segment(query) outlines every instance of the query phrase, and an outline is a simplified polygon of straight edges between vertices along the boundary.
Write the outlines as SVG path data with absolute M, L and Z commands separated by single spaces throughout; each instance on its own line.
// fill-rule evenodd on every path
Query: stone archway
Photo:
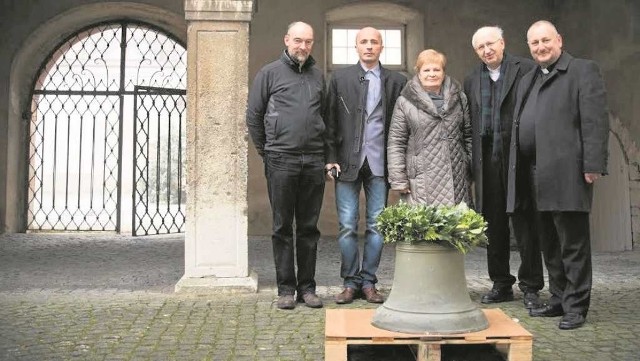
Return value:
M 623 251 L 632 249 L 631 216 L 631 210 L 629 193 L 630 189 L 629 168 L 629 163 L 621 143 L 616 133 L 611 130 L 609 141 L 609 162 L 608 166 L 609 174 L 595 183 L 593 204 L 590 216 L 592 250 L 597 251 Z
M 609 165 L 609 175 L 601 180 L 594 190 L 594 203 L 591 218 L 592 245 L 594 250 L 613 251 L 632 250 L 640 238 L 640 149 L 618 117 L 610 116 L 610 127 L 611 133 L 609 145 L 610 154 Z
M 28 117 L 27 111 L 30 101 L 33 82 L 42 63 L 59 43 L 78 30 L 90 24 L 109 21 L 124 18 L 137 19 L 158 27 L 186 43 L 186 22 L 183 16 L 154 6 L 128 2 L 102 2 L 77 7 L 58 15 L 42 25 L 28 37 L 12 61 L 9 84 L 9 108 L 8 117 L 6 211 L 5 227 L 7 232 L 17 232 L 24 231 L 26 224 L 25 210 L 26 200 L 26 193 L 23 185 L 27 169 L 25 162 L 27 148 L 23 142 L 26 137 L 23 118 Z

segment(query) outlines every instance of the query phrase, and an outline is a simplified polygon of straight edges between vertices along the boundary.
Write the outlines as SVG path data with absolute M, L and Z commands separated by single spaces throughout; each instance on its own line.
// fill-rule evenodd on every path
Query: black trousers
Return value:
M 528 211 L 529 215 L 526 217 L 531 225 L 537 229 L 546 267 L 549 277 L 550 305 L 561 305 L 565 313 L 579 313 L 586 316 L 589 308 L 592 283 L 592 267 L 590 241 L 589 212 L 555 211 L 537 211 L 537 206 L 535 198 L 536 186 L 535 176 L 536 168 L 534 164 L 523 164 L 523 175 L 529 176 L 518 177 L 528 184 L 518 184 L 520 198 L 524 200 L 523 205 L 529 205 L 533 211 Z
M 278 295 L 288 295 L 310 293 L 315 293 L 316 284 L 315 277 L 317 253 L 317 244 L 320 234 L 317 226 L 323 198 L 325 184 L 324 175 L 324 154 L 291 154 L 275 152 L 266 152 L 264 157 L 266 177 L 273 218 L 272 231 L 272 242 L 276 273 Z M 297 274 L 294 262 L 294 256 L 297 263 Z M 293 235 L 294 231 L 295 222 L 295 244 Z
M 488 224 L 487 234 L 489 241 L 487 248 L 487 256 L 488 272 L 494 288 L 503 289 L 511 288 L 517 279 L 510 273 L 510 237 L 509 218 L 506 212 L 506 170 L 502 162 L 496 163 L 491 162 L 491 156 L 492 148 L 489 142 L 483 142 L 483 200 L 482 213 Z M 544 285 L 542 261 L 538 239 L 534 224 L 527 221 L 528 214 L 517 214 L 511 218 L 521 261 L 518 271 L 518 286 L 522 292 L 536 292 L 542 289 Z
M 589 214 L 585 212 L 540 212 L 540 223 L 541 235 L 544 239 L 542 243 L 542 247 L 549 276 L 549 289 L 551 293 L 550 304 L 561 304 L 565 313 L 574 312 L 586 316 L 589 308 L 592 283 L 592 268 L 590 240 Z

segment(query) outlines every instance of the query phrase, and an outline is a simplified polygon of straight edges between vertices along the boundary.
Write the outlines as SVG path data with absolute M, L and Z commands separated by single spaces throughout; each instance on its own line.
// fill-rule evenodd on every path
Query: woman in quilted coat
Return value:
M 409 203 L 417 203 L 433 205 L 453 205 L 464 201 L 471 206 L 470 183 L 471 141 L 471 126 L 466 97 L 459 82 L 445 74 L 446 57 L 442 53 L 429 49 L 421 52 L 417 59 L 415 69 L 417 74 L 407 83 L 395 105 L 391 122 L 387 149 L 389 181 L 392 189 L 400 192 L 403 200 Z

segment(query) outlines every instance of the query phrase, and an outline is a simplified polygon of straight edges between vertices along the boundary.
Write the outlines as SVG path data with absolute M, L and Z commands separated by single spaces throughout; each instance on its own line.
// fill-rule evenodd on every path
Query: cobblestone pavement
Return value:
M 184 272 L 184 239 L 180 236 L 140 237 L 136 238 L 112 235 L 38 234 L 0 235 L 0 360 L 324 360 L 324 310 L 300 306 L 290 312 L 275 308 L 275 279 L 270 241 L 260 238 L 250 239 L 249 265 L 259 274 L 259 292 L 255 294 L 202 296 L 175 294 L 173 288 Z M 640 304 L 640 250 L 631 252 L 594 254 L 594 284 L 591 310 L 585 327 L 571 331 L 560 331 L 557 327 L 558 319 L 532 318 L 526 315 L 519 291 L 514 302 L 499 304 L 500 308 L 534 334 L 534 360 L 629 361 L 640 359 L 640 312 L 635 311 Z M 323 239 L 319 245 L 317 282 L 319 295 L 324 299 L 326 308 L 344 307 L 332 303 L 332 296 L 341 290 L 338 250 L 333 240 Z M 485 250 L 477 249 L 466 256 L 466 271 L 471 298 L 476 302 L 490 286 L 486 270 Z M 386 246 L 379 273 L 380 287 L 387 294 L 392 283 L 394 248 Z M 363 301 L 357 301 L 343 308 L 363 308 L 376 307 Z M 360 356 L 352 352 L 351 359 L 374 361 L 375 355 Z M 518 256 L 513 254 L 512 269 L 518 266 Z M 387 359 L 400 360 L 393 356 Z

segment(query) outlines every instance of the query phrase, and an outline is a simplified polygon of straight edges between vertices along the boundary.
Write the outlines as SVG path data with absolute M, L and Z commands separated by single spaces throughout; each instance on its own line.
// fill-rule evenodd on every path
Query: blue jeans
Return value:
M 272 230 L 272 242 L 278 291 L 278 295 L 289 295 L 309 293 L 315 293 L 316 284 L 315 277 L 317 250 L 317 244 L 320 234 L 317 225 L 322 203 L 325 183 L 324 176 L 324 154 L 291 154 L 275 152 L 266 152 L 264 157 L 266 178 L 273 219 Z M 295 222 L 295 244 L 293 236 Z M 295 266 L 297 260 L 297 275 Z
M 388 193 L 387 183 L 383 177 L 373 175 L 366 163 L 360 171 L 356 180 L 352 182 L 337 180 L 335 186 L 336 202 L 339 224 L 338 240 L 341 250 L 341 276 L 344 281 L 344 287 L 349 287 L 357 289 L 372 287 L 377 283 L 376 273 L 379 266 L 383 244 L 382 237 L 375 228 L 376 218 L 385 207 Z M 360 191 L 364 186 L 366 205 L 366 226 L 362 262 L 360 262 L 357 231 L 359 219 L 359 199 Z

